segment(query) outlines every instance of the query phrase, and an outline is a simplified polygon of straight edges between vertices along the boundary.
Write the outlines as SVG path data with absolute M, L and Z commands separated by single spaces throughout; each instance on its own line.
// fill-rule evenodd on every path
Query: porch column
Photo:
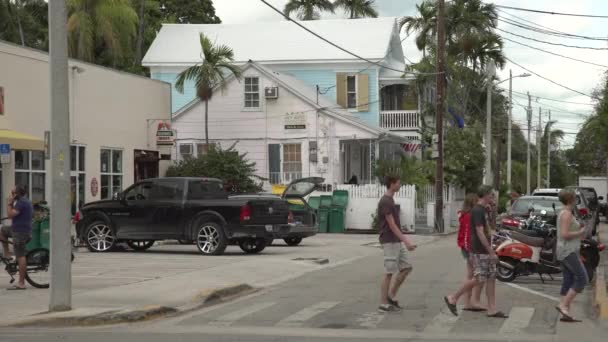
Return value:
M 369 150 L 370 155 L 369 162 L 370 162 L 369 169 L 369 180 L 371 184 L 375 184 L 375 178 L 376 159 L 378 155 L 379 157 L 379 141 L 373 140 L 370 139 L 369 145 L 370 143 Z

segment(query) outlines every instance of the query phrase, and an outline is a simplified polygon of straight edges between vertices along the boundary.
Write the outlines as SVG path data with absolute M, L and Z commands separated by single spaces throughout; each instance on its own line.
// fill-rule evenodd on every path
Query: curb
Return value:
M 606 288 L 605 271 L 605 267 L 601 261 L 596 270 L 596 274 L 593 286 L 592 303 L 592 308 L 595 313 L 597 318 L 604 320 L 608 319 L 608 298 Z
M 126 323 L 133 323 L 175 316 L 198 309 L 222 303 L 256 292 L 258 290 L 247 284 L 240 284 L 207 291 L 203 291 L 193 299 L 195 303 L 179 307 L 157 306 L 151 306 L 140 309 L 129 310 L 110 310 L 94 314 L 69 316 L 69 313 L 58 313 L 56 317 L 32 318 L 26 319 L 19 322 L 10 323 L 6 326 L 13 327 L 50 327 L 79 326 L 88 327 L 106 325 L 112 325 Z M 40 315 L 45 315 L 51 313 L 41 313 Z

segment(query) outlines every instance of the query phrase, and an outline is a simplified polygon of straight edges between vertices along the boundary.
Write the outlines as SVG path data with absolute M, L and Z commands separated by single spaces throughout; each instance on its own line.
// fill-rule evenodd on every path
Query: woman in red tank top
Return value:
M 469 260 L 470 240 L 471 233 L 470 222 L 470 212 L 477 202 L 478 198 L 476 194 L 468 194 L 465 198 L 462 211 L 458 211 L 459 221 L 459 229 L 458 233 L 457 244 L 460 249 L 464 259 L 466 260 L 467 268 L 467 280 L 473 278 L 473 266 Z M 472 292 L 466 293 L 464 296 L 465 301 L 463 310 L 468 311 L 484 311 L 485 309 L 481 304 L 481 287 L 475 287 Z

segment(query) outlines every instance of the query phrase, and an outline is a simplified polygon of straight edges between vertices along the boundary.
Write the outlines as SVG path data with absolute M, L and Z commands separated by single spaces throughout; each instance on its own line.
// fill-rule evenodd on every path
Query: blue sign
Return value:
M 0 163 L 5 164 L 11 163 L 10 162 L 10 144 L 0 144 Z

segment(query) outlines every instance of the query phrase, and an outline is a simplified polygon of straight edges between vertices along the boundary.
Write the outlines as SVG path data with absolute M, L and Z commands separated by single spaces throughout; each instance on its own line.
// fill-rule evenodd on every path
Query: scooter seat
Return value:
M 534 247 L 543 247 L 545 243 L 545 239 L 544 238 L 536 237 L 532 237 L 515 231 L 511 233 L 511 237 L 515 240 Z

